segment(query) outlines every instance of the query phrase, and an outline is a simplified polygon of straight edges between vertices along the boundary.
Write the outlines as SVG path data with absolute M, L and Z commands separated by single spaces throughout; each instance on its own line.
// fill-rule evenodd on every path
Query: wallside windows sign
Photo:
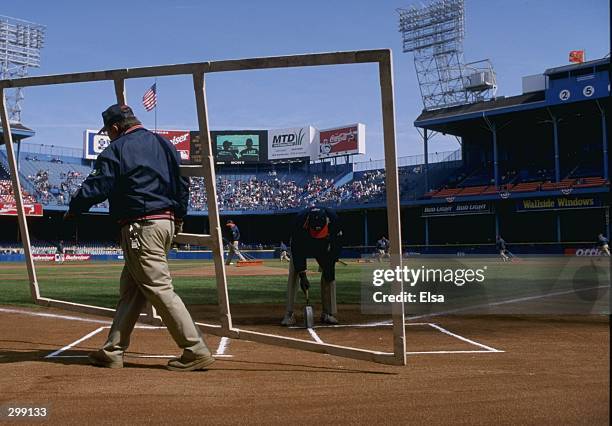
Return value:
M 517 211 L 537 211 L 548 210 L 571 209 L 579 209 L 601 207 L 601 201 L 599 198 L 591 197 L 572 198 L 564 197 L 550 197 L 552 198 L 530 199 L 525 199 L 517 202 Z

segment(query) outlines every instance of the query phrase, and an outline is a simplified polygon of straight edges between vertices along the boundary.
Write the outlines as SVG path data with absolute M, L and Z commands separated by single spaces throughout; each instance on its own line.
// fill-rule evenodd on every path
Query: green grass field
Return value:
M 119 278 L 123 265 L 119 262 L 94 262 L 90 263 L 60 265 L 36 263 L 37 276 L 42 296 L 57 299 L 106 307 L 114 307 L 118 298 L 119 286 Z M 287 275 L 272 275 L 268 276 L 228 276 L 228 288 L 231 303 L 270 303 L 279 304 L 285 302 Z M 6 263 L 0 270 L 0 304 L 25 305 L 31 304 L 26 267 L 22 264 Z M 187 304 L 217 304 L 216 283 L 214 277 L 182 276 L 173 276 L 173 282 L 176 290 Z M 343 283 L 342 288 L 338 295 L 339 303 L 358 303 L 360 295 L 360 282 L 363 271 L 357 266 L 338 266 L 338 280 Z M 213 264 L 209 261 L 170 261 L 171 271 Z M 288 270 L 287 263 L 281 266 L 278 261 L 269 261 L 264 265 Z M 312 298 L 319 298 L 319 285 L 312 285 Z M 309 268 L 314 274 L 318 271 L 315 263 L 310 263 Z M 312 275 L 312 284 L 318 283 L 318 276 Z
M 421 266 L 444 268 L 485 268 L 487 279 L 481 287 L 487 291 L 465 292 L 466 287 L 452 287 L 447 294 L 459 305 L 488 303 L 551 293 L 575 293 L 577 301 L 596 311 L 591 313 L 609 313 L 609 294 L 606 290 L 589 293 L 588 288 L 604 286 L 610 284 L 610 264 L 608 259 L 554 257 L 544 258 L 539 257 L 506 264 L 491 258 L 412 258 L 405 263 L 408 267 L 417 268 Z M 93 262 L 89 263 L 60 265 L 41 263 L 35 264 L 42 297 L 113 308 L 118 298 L 119 277 L 123 265 L 119 262 L 105 263 Z M 230 304 L 284 304 L 287 276 L 283 275 L 255 276 L 228 276 Z M 337 264 L 337 298 L 339 304 L 356 304 L 361 302 L 362 288 L 371 286 L 371 269 L 385 267 L 389 264 L 370 263 L 366 264 L 351 263 L 347 266 Z M 24 264 L 6 263 L 0 265 L 0 305 L 31 305 L 27 275 Z M 175 275 L 173 280 L 176 290 L 188 305 L 217 303 L 215 279 L 211 277 Z M 172 261 L 170 265 L 173 272 L 209 265 L 210 261 Z M 312 286 L 311 296 L 313 300 L 319 300 L 319 276 L 316 263 L 311 261 L 309 268 Z M 287 264 L 281 264 L 277 261 L 266 261 L 265 265 L 287 271 Z

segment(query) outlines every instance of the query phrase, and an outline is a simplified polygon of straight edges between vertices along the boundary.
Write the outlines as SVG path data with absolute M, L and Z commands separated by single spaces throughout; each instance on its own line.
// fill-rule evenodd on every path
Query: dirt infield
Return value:
M 81 424 L 85 422 L 108 424 L 162 423 L 221 424 L 253 423 L 264 424 L 296 423 L 387 424 L 426 423 L 483 424 L 609 424 L 609 322 L 607 317 L 443 317 L 407 326 L 408 366 L 392 367 L 246 342 L 208 337 L 210 348 L 220 353 L 217 363 L 207 372 L 173 373 L 163 369 L 167 357 L 178 353 L 166 330 L 145 328 L 135 330 L 125 369 L 107 370 L 86 365 L 83 355 L 101 345 L 107 332 L 108 319 L 82 316 L 56 310 L 0 307 L 0 406 L 48 406 L 50 424 Z M 335 339 L 344 343 L 368 345 L 377 339 L 378 330 L 315 328 L 316 333 L 324 340 Z M 252 320 L 253 327 L 280 330 L 272 321 Z M 306 329 L 282 330 L 297 337 L 307 338 Z M 250 315 L 246 312 L 237 319 L 247 322 Z M 42 314 L 65 315 L 70 318 L 41 316 Z

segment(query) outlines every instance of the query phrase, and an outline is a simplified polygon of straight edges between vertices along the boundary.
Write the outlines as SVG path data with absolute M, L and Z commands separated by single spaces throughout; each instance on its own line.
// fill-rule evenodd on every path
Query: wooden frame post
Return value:
M 222 328 L 228 331 L 232 328 L 232 321 L 230 312 L 226 273 L 223 255 L 222 233 L 217 202 L 215 163 L 210 135 L 207 110 L 205 82 L 203 68 L 193 73 L 193 80 L 199 127 L 200 142 L 203 151 L 202 160 L 202 169 L 207 199 L 210 240 L 213 257 L 217 287 L 218 306 Z
M 117 102 L 122 104 L 126 102 L 125 79 L 177 75 L 190 75 L 193 81 L 199 127 L 200 139 L 203 150 L 202 165 L 181 166 L 181 173 L 185 176 L 204 176 L 209 216 L 210 235 L 180 233 L 173 239 L 177 243 L 192 243 L 211 246 L 213 253 L 221 325 L 197 323 L 204 331 L 214 335 L 257 342 L 266 344 L 387 364 L 402 365 L 406 363 L 404 303 L 392 303 L 393 335 L 393 352 L 374 351 L 240 329 L 233 327 L 229 302 L 218 206 L 216 196 L 215 163 L 210 136 L 206 101 L 205 74 L 215 72 L 363 63 L 378 63 L 382 109 L 386 176 L 387 208 L 391 256 L 391 267 L 402 267 L 402 255 L 398 174 L 396 152 L 392 62 L 391 51 L 384 49 L 283 56 L 193 63 L 33 77 L 10 80 L 0 80 L 0 94 L 3 100 L 0 110 L 11 171 L 11 176 L 17 203 L 20 228 L 23 240 L 32 297 L 36 304 L 94 314 L 113 315 L 115 310 L 100 307 L 41 297 L 38 287 L 21 193 L 18 172 L 13 149 L 9 123 L 4 102 L 4 90 L 8 88 L 104 81 L 113 81 Z M 402 282 L 394 282 L 391 290 L 396 294 L 402 294 Z M 156 313 L 152 309 L 145 318 L 153 319 Z
M 4 92 L 4 88 L 0 88 L 0 120 L 2 123 L 4 143 L 6 147 L 8 160 L 11 176 L 11 180 L 13 188 L 13 194 L 16 202 L 18 222 L 26 260 L 26 264 L 29 280 L 29 285 L 30 293 L 34 301 L 40 299 L 40 292 L 31 250 L 30 237 L 24 207 L 23 198 L 15 153 L 11 128 L 6 106 L 6 97 Z
M 381 89 L 381 97 L 383 121 L 384 151 L 386 178 L 387 213 L 390 245 L 390 268 L 402 267 L 401 219 L 400 212 L 399 185 L 396 148 L 393 82 L 392 57 L 390 51 L 387 60 L 379 62 L 379 74 Z M 393 339 L 394 353 L 398 364 L 402 365 L 406 364 L 405 322 L 404 303 L 392 303 Z M 403 294 L 403 285 L 401 281 L 393 281 L 392 286 L 392 293 L 398 295 Z

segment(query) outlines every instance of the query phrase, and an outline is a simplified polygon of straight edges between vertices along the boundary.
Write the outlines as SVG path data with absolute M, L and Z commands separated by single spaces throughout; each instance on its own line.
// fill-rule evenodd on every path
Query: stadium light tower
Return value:
M 496 88 L 495 75 L 489 60 L 480 61 L 467 64 L 463 64 L 463 45 L 465 26 L 464 0 L 435 0 L 423 6 L 412 6 L 406 9 L 397 9 L 400 18 L 399 31 L 403 34 L 403 52 L 413 52 L 415 68 L 425 110 L 435 109 L 478 101 L 494 95 Z
M 45 26 L 26 21 L 4 16 L 0 16 L 0 79 L 6 79 L 24 77 L 28 74 L 29 67 L 40 67 L 40 51 L 44 45 L 45 31 Z M 23 89 L 17 88 L 11 96 L 7 97 L 8 106 L 9 121 L 21 123 L 21 104 L 24 98 Z

